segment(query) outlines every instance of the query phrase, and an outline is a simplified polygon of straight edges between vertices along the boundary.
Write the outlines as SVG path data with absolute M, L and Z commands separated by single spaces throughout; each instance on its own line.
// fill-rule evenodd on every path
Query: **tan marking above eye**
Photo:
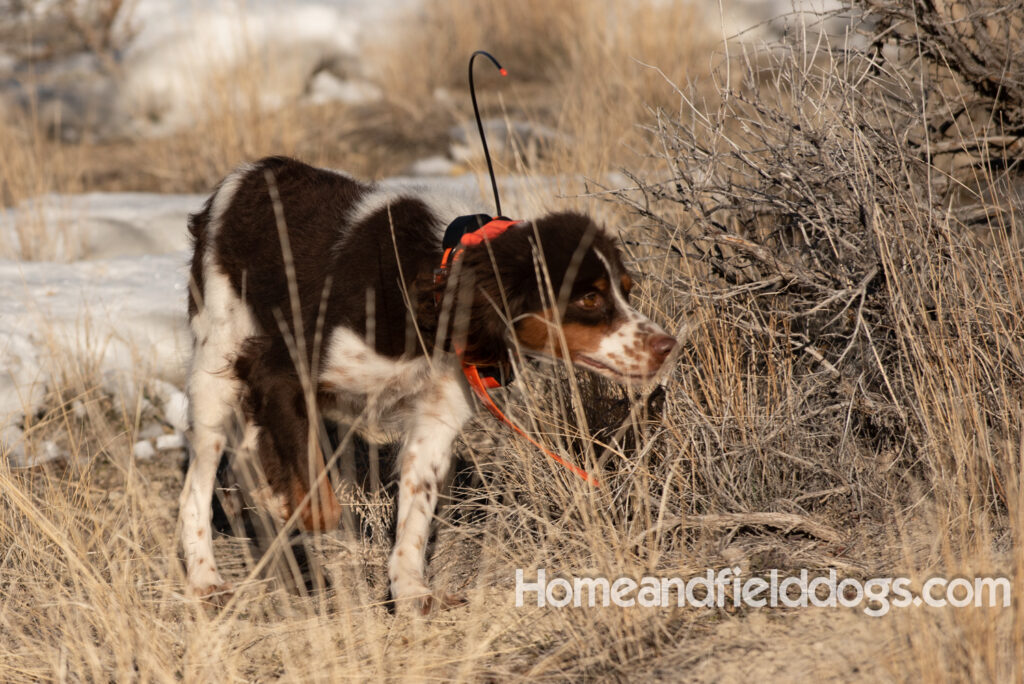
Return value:
M 634 287 L 634 283 L 631 277 L 627 274 L 622 274 L 620 281 L 623 289 L 628 295 Z
M 597 290 L 602 293 L 606 293 L 609 288 L 609 283 L 608 279 L 604 277 L 600 277 L 593 283 L 593 287 Z
M 551 322 L 553 314 L 549 309 L 539 314 L 531 315 L 518 322 L 516 326 L 516 335 L 523 348 L 549 354 L 556 358 L 562 358 L 562 346 L 558 338 L 558 330 Z M 562 331 L 571 358 L 578 353 L 595 353 L 603 340 L 615 331 L 616 324 L 614 323 L 596 325 L 580 323 L 563 323 Z

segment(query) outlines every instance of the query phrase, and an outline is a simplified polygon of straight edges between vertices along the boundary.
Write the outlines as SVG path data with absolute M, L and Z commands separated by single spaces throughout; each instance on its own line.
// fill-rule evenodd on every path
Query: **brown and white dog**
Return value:
M 239 435 L 233 457 L 260 464 L 281 517 L 295 516 L 303 530 L 322 530 L 337 527 L 341 509 L 324 473 L 324 460 L 317 444 L 309 445 L 309 398 L 315 394 L 315 410 L 359 427 L 370 441 L 401 441 L 396 541 L 388 564 L 392 598 L 428 611 L 434 601 L 424 579 L 424 550 L 442 482 L 450 466 L 453 440 L 475 409 L 460 364 L 493 365 L 507 364 L 512 348 L 559 358 L 623 383 L 652 380 L 677 341 L 628 304 L 631 282 L 612 239 L 584 215 L 561 212 L 518 223 L 483 244 L 463 248 L 448 278 L 435 276 L 442 257 L 442 236 L 451 219 L 472 213 L 469 207 L 428 192 L 389 190 L 287 158 L 269 158 L 237 169 L 219 184 L 200 212 L 189 218 L 194 242 L 188 315 L 195 340 L 189 382 L 192 459 L 180 501 L 181 530 L 190 594 L 207 597 L 228 590 L 216 567 L 211 544 L 211 505 L 217 467 L 231 435 Z

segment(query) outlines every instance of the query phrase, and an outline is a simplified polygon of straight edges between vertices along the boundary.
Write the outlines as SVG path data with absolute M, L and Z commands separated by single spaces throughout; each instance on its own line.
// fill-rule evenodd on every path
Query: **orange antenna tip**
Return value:
M 507 70 L 503 68 L 500 68 L 499 72 L 501 75 L 502 76 L 507 76 Z

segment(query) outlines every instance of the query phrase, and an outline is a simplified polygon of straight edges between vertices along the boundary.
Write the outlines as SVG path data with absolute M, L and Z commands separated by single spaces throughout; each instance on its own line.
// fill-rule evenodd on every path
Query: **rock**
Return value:
M 455 175 L 463 171 L 463 167 L 443 156 L 439 155 L 435 155 L 415 162 L 410 166 L 408 173 L 414 176 L 450 176 Z
M 142 440 L 134 444 L 132 448 L 132 454 L 137 461 L 147 461 L 152 459 L 157 453 L 152 444 L 149 440 Z
M 379 101 L 383 96 L 381 89 L 376 85 L 365 80 L 347 79 L 340 78 L 330 71 L 324 70 L 318 72 L 312 77 L 308 86 L 307 96 L 312 103 L 319 104 L 334 102 L 339 102 L 350 105 L 364 104 Z

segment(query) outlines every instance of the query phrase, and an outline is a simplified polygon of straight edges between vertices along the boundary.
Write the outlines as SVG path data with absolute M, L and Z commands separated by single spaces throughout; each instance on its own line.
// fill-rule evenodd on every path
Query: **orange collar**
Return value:
M 442 296 L 442 286 L 447 278 L 452 266 L 460 257 L 464 248 L 478 245 L 495 238 L 519 222 L 502 217 L 493 218 L 488 221 L 486 215 L 460 217 L 451 223 L 443 239 L 444 250 L 440 266 L 435 272 L 435 304 L 440 307 Z M 490 396 L 487 390 L 497 388 L 502 385 L 493 374 L 487 373 L 481 375 L 479 367 L 465 362 L 461 350 L 456 350 L 463 372 L 470 386 L 483 405 L 499 420 L 555 461 L 594 487 L 600 486 L 598 480 L 581 468 L 567 461 L 541 445 L 506 417 Z M 480 227 L 470 232 L 464 232 L 473 222 Z
M 576 465 L 568 462 L 557 454 L 545 448 L 510 420 L 500 409 L 489 395 L 488 389 L 499 386 L 493 378 L 482 378 L 479 374 L 476 366 L 462 362 L 462 370 L 470 386 L 483 405 L 501 422 L 509 427 L 555 461 L 594 487 L 600 487 L 599 482 L 595 477 Z M 487 380 L 495 384 L 489 386 Z
M 450 224 L 444 236 L 442 245 L 444 250 L 440 266 L 435 272 L 434 283 L 439 286 L 444 282 L 453 264 L 457 261 L 465 247 L 476 246 L 493 239 L 504 233 L 507 229 L 520 222 L 501 217 L 497 217 L 484 222 L 486 215 L 472 215 L 458 218 Z M 435 302 L 439 307 L 442 294 L 439 288 L 435 291 Z M 469 232 L 465 232 L 474 222 L 481 227 Z

